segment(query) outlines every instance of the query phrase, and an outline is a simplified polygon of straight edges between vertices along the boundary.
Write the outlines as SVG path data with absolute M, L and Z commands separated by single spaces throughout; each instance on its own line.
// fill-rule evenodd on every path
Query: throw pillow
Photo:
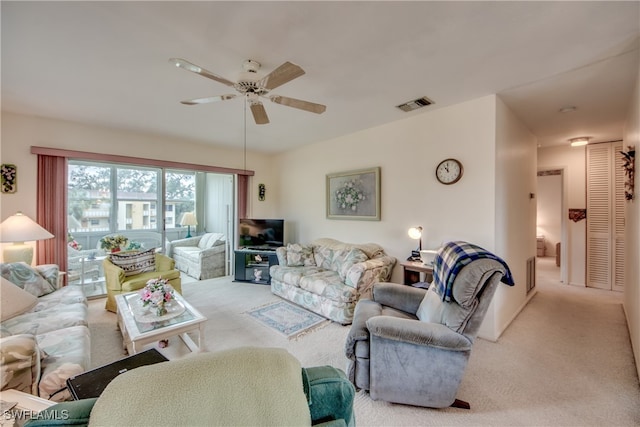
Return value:
M 365 252 L 357 248 L 353 248 L 345 253 L 345 251 L 336 251 L 341 253 L 336 255 L 334 259 L 334 265 L 342 280 L 345 280 L 347 275 L 349 271 L 355 264 L 366 261 L 368 258 Z
M 125 276 L 131 276 L 146 272 L 152 272 L 156 270 L 155 261 L 155 249 L 154 248 L 140 252 L 134 252 L 114 253 L 110 254 L 110 259 L 113 264 L 121 268 L 124 272 Z
M 38 270 L 23 262 L 16 262 L 14 263 L 3 263 L 0 268 L 1 272 L 1 276 L 10 282 L 29 293 L 37 297 L 48 294 L 57 289 L 54 285 L 45 279 L 38 271 Z
M 59 267 L 57 264 L 42 264 L 44 265 L 39 265 L 35 267 L 38 273 L 54 287 L 54 289 L 58 289 Z
M 303 245 L 297 243 L 293 244 L 287 244 L 287 252 L 286 250 L 287 258 L 286 266 L 316 266 L 315 260 L 313 255 L 313 251 L 311 246 Z
M 37 303 L 38 301 L 36 297 L 8 281 L 4 277 L 0 277 L 0 321 L 4 321 L 26 312 L 33 308 Z

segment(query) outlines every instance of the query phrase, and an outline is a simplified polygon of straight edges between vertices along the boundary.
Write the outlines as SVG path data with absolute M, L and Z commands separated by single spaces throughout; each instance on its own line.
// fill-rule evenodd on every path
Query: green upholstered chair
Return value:
M 116 295 L 135 291 L 143 288 L 146 284 L 148 280 L 161 277 L 168 280 L 171 285 L 177 292 L 181 293 L 181 284 L 180 271 L 176 269 L 174 260 L 160 253 L 155 253 L 155 271 L 146 272 L 134 275 L 125 276 L 125 271 L 117 265 L 113 264 L 108 256 L 103 262 L 103 266 L 107 291 L 106 309 L 113 312 L 117 310 L 115 299 Z
M 244 425 L 282 425 L 355 426 L 353 407 L 355 390 L 342 371 L 330 366 L 302 368 L 299 362 L 284 349 L 244 347 L 212 353 L 203 353 L 177 360 L 133 369 L 117 376 L 97 398 L 61 403 L 48 408 L 25 424 L 25 427 L 107 425 L 187 425 L 191 426 Z

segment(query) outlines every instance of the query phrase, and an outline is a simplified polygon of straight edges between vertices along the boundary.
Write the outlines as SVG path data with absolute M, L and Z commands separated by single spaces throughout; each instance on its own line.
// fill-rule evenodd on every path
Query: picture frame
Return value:
M 0 167 L 0 189 L 2 193 L 7 193 L 9 194 L 17 192 L 17 166 L 13 164 L 2 164 Z
M 380 167 L 370 168 L 330 174 L 326 174 L 326 218 L 331 219 L 364 220 L 380 221 L 380 209 L 381 204 L 380 185 Z

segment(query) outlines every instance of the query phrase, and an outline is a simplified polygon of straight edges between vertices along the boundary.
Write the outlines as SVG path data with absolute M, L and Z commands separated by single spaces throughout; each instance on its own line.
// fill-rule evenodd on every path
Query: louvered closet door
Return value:
M 621 166 L 621 142 L 587 145 L 587 286 L 609 290 L 621 290 L 624 282 L 624 203 L 623 170 Z
M 624 287 L 624 266 L 625 244 L 624 238 L 625 232 L 625 211 L 624 180 L 625 178 L 623 166 L 623 157 L 621 153 L 623 146 L 622 142 L 613 143 L 614 171 L 614 183 L 613 220 L 612 233 L 613 231 L 612 289 L 618 291 L 623 291 Z

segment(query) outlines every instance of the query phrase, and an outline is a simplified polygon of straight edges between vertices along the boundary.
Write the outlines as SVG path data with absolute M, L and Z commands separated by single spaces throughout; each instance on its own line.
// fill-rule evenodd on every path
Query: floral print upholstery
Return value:
M 0 357 L 1 362 L 0 367 L 1 389 L 14 389 L 31 394 L 37 394 L 35 387 L 39 381 L 40 375 L 40 352 L 35 337 L 29 334 L 20 334 L 6 337 L 0 339 Z
M 0 265 L 0 269 L 2 277 L 33 295 L 37 297 L 51 293 L 57 289 L 57 279 L 59 270 L 57 265 L 52 264 L 39 266 L 35 268 L 23 262 L 16 262 L 12 263 L 4 263 Z
M 39 396 L 56 401 L 69 400 L 71 396 L 68 390 L 52 395 L 66 386 L 66 379 L 83 373 L 90 365 L 90 341 L 89 328 L 82 326 L 74 326 L 35 336 L 43 356 L 41 363 L 41 375 L 39 383 Z
M 289 266 L 316 266 L 315 260 L 313 256 L 313 247 L 306 245 L 301 245 L 297 243 L 293 244 L 288 244 L 286 251 L 286 264 Z
M 385 255 L 381 248 L 375 248 L 375 244 L 356 245 L 323 239 L 322 243 L 310 245 L 315 265 L 306 265 L 303 257 L 308 260 L 309 256 L 304 245 L 292 244 L 276 249 L 279 265 L 272 266 L 270 270 L 272 292 L 314 312 L 342 324 L 351 323 L 356 302 L 359 298 L 370 296 L 373 283 L 388 281 L 396 261 L 395 258 Z M 374 255 L 370 259 L 369 254 Z
M 3 321 L 0 325 L 0 374 L 2 381 L 2 389 L 15 389 L 56 401 L 67 400 L 71 398 L 68 391 L 55 393 L 66 386 L 66 379 L 86 371 L 90 366 L 90 335 L 87 320 L 87 302 L 80 286 L 70 285 L 38 297 L 38 303 L 34 308 L 27 312 Z M 58 267 L 39 266 L 35 269 L 48 284 L 57 284 Z M 24 276 L 13 276 L 13 280 Z

